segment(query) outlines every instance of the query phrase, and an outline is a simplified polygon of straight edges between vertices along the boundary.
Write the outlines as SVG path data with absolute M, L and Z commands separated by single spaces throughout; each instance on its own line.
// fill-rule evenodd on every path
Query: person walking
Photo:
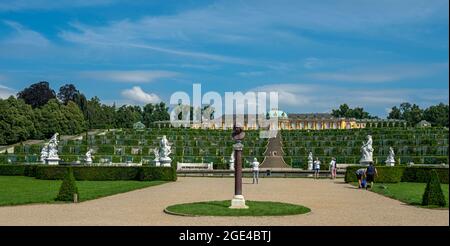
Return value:
M 370 162 L 370 163 L 365 172 L 366 176 L 366 180 L 367 184 L 370 182 L 370 189 L 372 189 L 373 188 L 374 178 L 378 175 L 377 170 L 373 163 L 374 162 Z M 368 189 L 368 185 L 367 186 L 366 184 L 366 190 Z
M 252 166 L 253 180 L 253 184 L 255 184 L 255 181 L 257 185 L 259 182 L 259 167 L 260 163 L 258 162 L 257 158 L 254 158 L 254 159 L 251 165 Z
M 320 167 L 321 163 L 318 157 L 316 157 L 316 160 L 314 162 L 314 178 L 317 179 L 319 178 Z
M 335 179 L 336 178 L 337 166 L 335 157 L 333 157 L 330 163 L 330 169 L 331 175 L 331 179 Z
M 365 168 L 361 168 L 355 171 L 357 172 L 355 172 L 358 182 L 358 188 L 363 188 L 362 185 L 362 180 L 364 177 L 366 170 Z

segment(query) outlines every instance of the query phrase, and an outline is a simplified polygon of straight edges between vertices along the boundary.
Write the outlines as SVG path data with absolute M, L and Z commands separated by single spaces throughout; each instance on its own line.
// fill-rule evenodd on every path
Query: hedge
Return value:
M 144 180 L 147 181 L 152 180 L 175 181 L 177 178 L 175 169 L 171 167 L 98 167 L 74 166 L 73 168 L 74 177 L 78 180 L 103 181 L 106 180 L 136 180 L 140 181 Z M 62 166 L 23 165 L 0 165 L 0 175 L 9 176 L 32 176 L 38 179 L 50 180 L 63 179 L 66 173 L 68 167 Z
M 406 167 L 402 166 L 392 167 L 380 166 L 376 166 L 379 175 L 375 178 L 375 182 L 384 183 L 412 182 L 427 183 L 430 178 L 431 169 L 437 171 L 441 183 L 449 184 L 449 168 L 429 167 Z M 345 182 L 355 182 L 357 181 L 355 173 L 357 169 L 361 168 L 365 168 L 365 166 L 350 166 L 352 167 L 347 167 L 345 177 Z

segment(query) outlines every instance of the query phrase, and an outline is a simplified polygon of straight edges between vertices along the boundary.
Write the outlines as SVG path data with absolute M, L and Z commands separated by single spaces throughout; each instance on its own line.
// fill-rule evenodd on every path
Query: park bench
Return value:
M 213 170 L 213 162 L 207 163 L 184 163 L 178 162 L 177 165 L 177 170 Z

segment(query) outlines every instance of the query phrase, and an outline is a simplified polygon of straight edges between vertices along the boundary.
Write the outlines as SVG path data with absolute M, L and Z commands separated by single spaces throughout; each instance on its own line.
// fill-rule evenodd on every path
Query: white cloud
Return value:
M 161 98 L 157 95 L 153 93 L 147 93 L 142 90 L 141 87 L 135 86 L 133 88 L 122 91 L 122 96 L 127 100 L 136 103 L 140 104 L 157 103 L 161 102 Z
M 0 99 L 5 99 L 11 96 L 11 95 L 15 96 L 16 92 L 14 89 L 4 86 L 0 84 Z M 0 79 L 1 81 L 1 76 Z
M 4 43 L 11 44 L 15 44 L 31 46 L 39 46 L 37 47 L 48 46 L 51 42 L 45 37 L 41 34 L 35 31 L 29 29 L 20 24 L 20 23 L 12 21 L 3 21 L 4 24 L 15 30 L 15 32 L 11 35 L 2 40 Z
M 170 78 L 174 77 L 178 75 L 178 73 L 169 71 L 161 71 L 134 70 L 130 71 L 89 71 L 81 72 L 81 76 L 84 77 L 99 80 L 116 82 L 135 83 L 148 83 L 163 78 Z

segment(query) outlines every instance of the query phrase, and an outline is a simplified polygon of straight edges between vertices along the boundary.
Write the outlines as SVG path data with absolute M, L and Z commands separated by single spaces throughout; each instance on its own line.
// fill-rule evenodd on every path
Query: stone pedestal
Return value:
M 167 157 L 162 157 L 164 158 L 160 158 L 160 166 L 167 167 L 171 167 L 171 162 L 172 162 L 171 158 Z
M 308 161 L 308 168 L 307 166 L 308 170 L 313 170 L 313 162 L 312 161 Z
M 154 161 L 153 159 L 154 166 L 158 167 L 162 165 L 161 164 L 159 160 L 160 159 L 155 159 Z
M 229 162 L 229 170 L 230 170 L 234 171 L 235 167 L 234 169 L 234 162 L 235 161 L 231 160 Z
M 233 145 L 234 150 L 235 170 L 235 190 L 233 199 L 231 201 L 231 206 L 228 208 L 235 209 L 245 209 L 249 207 L 245 205 L 245 200 L 243 195 L 242 194 L 242 154 L 243 144 L 239 141 L 237 141 L 237 143 Z
M 373 163 L 373 160 L 360 160 L 360 164 L 362 165 L 366 165 L 367 166 L 371 163 Z
M 242 195 L 235 195 L 231 201 L 231 206 L 228 208 L 235 209 L 248 209 L 248 206 L 246 206 L 244 196 Z
M 395 161 L 393 160 L 386 160 L 385 164 L 386 162 L 386 166 L 390 166 L 391 167 L 395 166 Z
M 59 165 L 60 158 L 46 158 L 45 160 L 45 164 L 50 165 Z

